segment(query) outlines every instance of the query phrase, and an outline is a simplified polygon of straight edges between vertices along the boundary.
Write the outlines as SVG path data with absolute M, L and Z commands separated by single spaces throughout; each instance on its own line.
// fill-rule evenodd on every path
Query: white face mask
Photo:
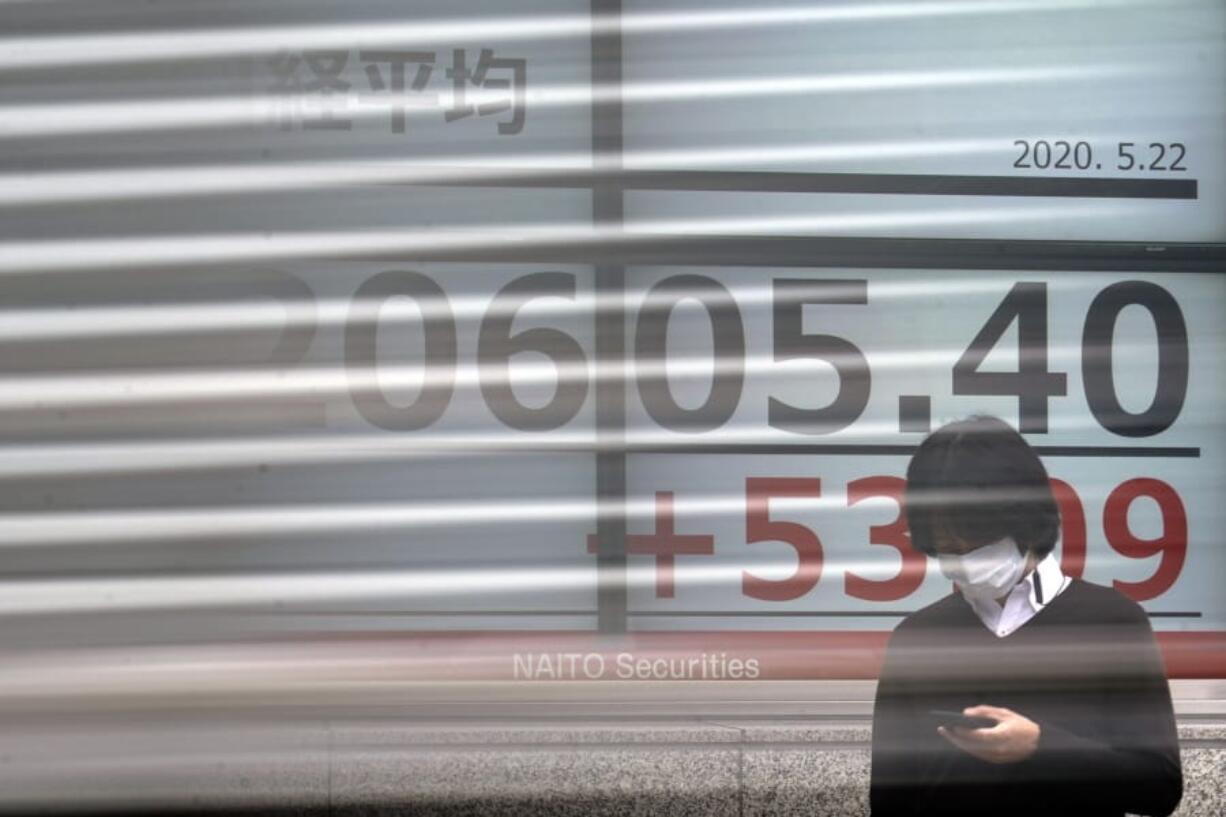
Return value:
M 964 595 L 989 600 L 1000 598 L 1022 578 L 1026 563 L 1026 556 L 1019 552 L 1015 540 L 1009 536 L 996 542 L 982 546 L 961 556 L 945 554 L 938 554 L 941 572 L 956 584 Z

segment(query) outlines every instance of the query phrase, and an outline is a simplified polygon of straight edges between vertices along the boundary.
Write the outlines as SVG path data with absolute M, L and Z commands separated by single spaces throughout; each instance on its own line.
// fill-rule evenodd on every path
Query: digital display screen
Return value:
M 494 3 L 390 3 L 306 4 L 286 23 L 276 2 L 237 4 L 206 20 L 189 4 L 151 10 L 134 3 L 9 4 L 1 70 L 21 81 L 6 85 L 0 192 L 5 356 L 0 425 L 16 452 L 5 469 L 9 570 L 25 583 L 3 603 L 40 639 L 39 616 L 107 610 L 89 623 L 98 638 L 139 637 L 152 610 L 183 633 L 492 632 L 514 652 L 516 632 L 649 638 L 700 632 L 714 650 L 752 634 L 862 634 L 875 646 L 904 615 L 947 594 L 951 584 L 909 544 L 899 499 L 906 465 L 920 440 L 945 422 L 981 412 L 1005 418 L 1043 455 L 1062 505 L 1060 560 L 1066 572 L 1115 587 L 1146 607 L 1177 674 L 1215 672 L 1204 657 L 1174 658 L 1180 638 L 1216 640 L 1225 628 L 1218 495 L 1226 485 L 1222 320 L 1226 310 L 1226 6 L 1216 2 L 1026 2 L 998 3 L 624 3 L 615 15 L 560 1 L 512 11 Z M 832 666 L 816 653 L 799 667 L 759 661 L 760 677 L 872 677 L 877 653 Z M 476 677 L 520 678 L 512 655 L 499 653 Z M 132 582 L 123 570 L 154 572 L 166 582 Z

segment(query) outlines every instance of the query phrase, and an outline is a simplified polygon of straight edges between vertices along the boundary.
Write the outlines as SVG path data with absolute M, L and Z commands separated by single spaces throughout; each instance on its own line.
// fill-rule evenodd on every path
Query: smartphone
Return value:
M 928 709 L 929 714 L 940 721 L 945 726 L 960 726 L 970 729 L 994 727 L 998 721 L 992 718 L 984 716 L 967 716 L 956 710 L 936 709 Z

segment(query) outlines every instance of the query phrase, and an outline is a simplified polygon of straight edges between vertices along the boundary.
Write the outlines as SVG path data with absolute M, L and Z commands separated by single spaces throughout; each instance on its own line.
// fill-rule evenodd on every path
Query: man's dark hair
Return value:
M 934 530 L 937 525 L 978 548 L 1010 535 L 1020 546 L 1042 558 L 1052 551 L 1059 536 L 1060 516 L 1045 467 L 1034 450 L 1017 431 L 997 417 L 977 415 L 942 426 L 924 440 L 908 466 L 904 503 L 913 546 L 928 555 L 937 556 Z

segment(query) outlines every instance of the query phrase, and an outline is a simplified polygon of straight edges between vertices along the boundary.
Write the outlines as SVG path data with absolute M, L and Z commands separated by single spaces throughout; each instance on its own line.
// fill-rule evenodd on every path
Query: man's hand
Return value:
M 969 716 L 987 716 L 998 721 L 993 727 L 973 729 L 957 726 L 950 728 L 938 726 L 938 734 L 965 751 L 985 761 L 998 764 L 1018 762 L 1030 756 L 1036 750 L 1040 731 L 1038 724 L 1009 709 L 987 705 L 978 705 L 965 708 L 962 713 Z

